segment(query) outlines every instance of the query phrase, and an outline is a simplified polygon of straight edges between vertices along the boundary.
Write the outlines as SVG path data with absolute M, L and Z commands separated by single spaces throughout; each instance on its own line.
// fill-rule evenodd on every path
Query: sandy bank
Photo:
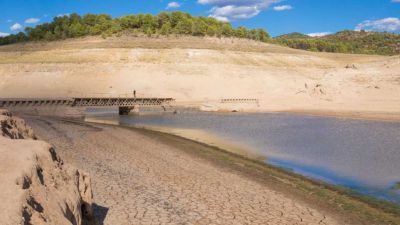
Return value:
M 4 225 L 29 224 L 34 225 L 57 224 L 61 225 L 73 224 L 77 225 L 84 224 L 95 224 L 91 207 L 92 199 L 92 195 L 90 183 L 90 179 L 87 174 L 80 171 L 75 168 L 64 165 L 62 160 L 58 156 L 54 148 L 49 144 L 45 142 L 37 140 L 31 128 L 25 124 L 23 120 L 14 117 L 6 111 L 0 111 L 0 200 L 0 223 Z
M 328 111 L 320 110 L 291 110 L 289 111 L 281 111 L 284 113 L 290 113 L 303 115 L 307 115 L 325 117 L 330 117 L 346 119 L 368 120 L 379 121 L 400 122 L 400 114 L 399 114 L 395 112 L 391 113 L 387 112 L 381 112 L 359 111 L 338 111 L 332 110 Z
M 34 128 L 40 138 L 51 140 L 60 151 L 61 156 L 68 162 L 89 171 L 93 179 L 93 186 L 96 216 L 105 224 L 152 224 L 156 223 L 167 224 L 236 224 L 362 224 L 367 220 L 372 224 L 388 224 L 399 221 L 399 217 L 379 210 L 344 195 L 304 181 L 237 156 L 212 149 L 204 145 L 179 138 L 150 131 L 134 130 L 108 125 L 90 124 L 66 120 L 30 117 L 28 121 Z

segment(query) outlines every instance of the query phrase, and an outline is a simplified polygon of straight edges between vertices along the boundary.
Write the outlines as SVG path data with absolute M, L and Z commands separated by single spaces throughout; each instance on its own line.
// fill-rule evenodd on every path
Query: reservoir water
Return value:
M 189 112 L 176 115 L 170 114 L 135 116 L 96 116 L 95 118 L 128 125 L 186 129 L 202 131 L 230 143 L 236 143 L 252 151 L 256 151 L 266 157 L 266 163 L 289 169 L 294 172 L 333 184 L 347 187 L 359 192 L 388 200 L 400 204 L 400 191 L 393 188 L 396 183 L 400 181 L 400 123 L 396 122 L 369 121 L 286 114 L 250 114 Z

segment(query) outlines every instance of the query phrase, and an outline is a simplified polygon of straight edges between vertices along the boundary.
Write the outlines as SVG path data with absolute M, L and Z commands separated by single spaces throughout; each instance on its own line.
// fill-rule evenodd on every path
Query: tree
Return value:
M 79 14 L 73 13 L 69 16 L 69 24 L 81 24 L 82 20 L 81 16 Z
M 270 35 L 263 29 L 257 29 L 257 35 L 256 33 L 257 39 L 258 40 L 264 42 L 268 42 L 270 39 Z
M 158 22 L 158 28 L 161 29 L 164 24 L 168 23 L 171 28 L 171 14 L 167 12 L 162 12 L 157 16 Z
M 199 19 L 195 19 L 193 23 L 192 24 L 191 30 L 191 34 L 195 36 L 205 36 L 207 32 L 207 24 L 203 21 Z
M 171 15 L 170 22 L 173 28 L 175 28 L 178 24 L 181 21 L 186 18 L 187 20 L 187 15 L 185 15 L 185 13 L 177 11 L 178 12 L 173 12 Z
M 162 35 L 166 35 L 167 36 L 171 34 L 172 30 L 172 29 L 171 25 L 169 21 L 168 21 L 164 23 L 163 24 L 161 28 L 160 32 Z
M 222 26 L 222 35 L 229 37 L 234 35 L 234 31 L 230 23 L 224 23 Z
M 247 29 L 245 27 L 241 26 L 239 26 L 237 30 L 235 32 L 235 36 L 239 38 L 246 38 L 247 36 Z
M 213 26 L 208 26 L 207 31 L 206 35 L 207 34 L 209 36 L 216 36 L 217 34 L 217 28 Z
M 149 14 L 145 14 L 141 19 L 141 24 L 142 30 L 146 33 L 151 33 L 149 34 L 155 33 L 155 32 L 158 27 L 158 22 L 157 18 Z
M 84 26 L 80 23 L 74 23 L 70 25 L 69 30 L 71 37 L 80 37 L 86 35 L 88 33 L 86 27 Z
M 192 33 L 192 21 L 187 18 L 183 17 L 177 24 L 174 29 L 174 32 L 178 34 L 187 34 L 187 35 Z

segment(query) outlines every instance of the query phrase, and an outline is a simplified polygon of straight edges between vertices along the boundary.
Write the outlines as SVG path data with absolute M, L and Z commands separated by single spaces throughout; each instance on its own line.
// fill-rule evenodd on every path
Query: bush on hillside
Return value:
M 400 54 L 400 35 L 391 33 L 372 32 L 360 31 L 352 31 L 346 30 L 334 34 L 321 37 L 312 37 L 296 33 L 289 34 L 276 37 L 272 42 L 293 48 L 321 52 L 348 53 L 368 54 L 391 55 Z

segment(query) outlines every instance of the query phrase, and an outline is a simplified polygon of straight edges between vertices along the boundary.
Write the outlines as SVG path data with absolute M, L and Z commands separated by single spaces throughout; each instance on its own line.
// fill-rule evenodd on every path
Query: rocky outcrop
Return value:
M 90 181 L 90 177 L 85 173 L 75 168 L 65 165 L 51 145 L 45 142 L 37 140 L 32 130 L 22 119 L 14 117 L 7 111 L 0 111 L 0 218 L 1 224 L 8 225 L 22 224 L 27 225 L 40 225 L 55 224 L 59 225 L 68 224 L 79 225 L 83 224 L 92 225 L 96 224 L 92 209 L 92 191 Z
M 27 125 L 23 119 L 17 117 L 13 117 L 11 113 L 9 111 L 2 109 L 0 109 L 0 136 L 6 137 L 12 139 L 37 139 L 33 132 L 33 130 Z

